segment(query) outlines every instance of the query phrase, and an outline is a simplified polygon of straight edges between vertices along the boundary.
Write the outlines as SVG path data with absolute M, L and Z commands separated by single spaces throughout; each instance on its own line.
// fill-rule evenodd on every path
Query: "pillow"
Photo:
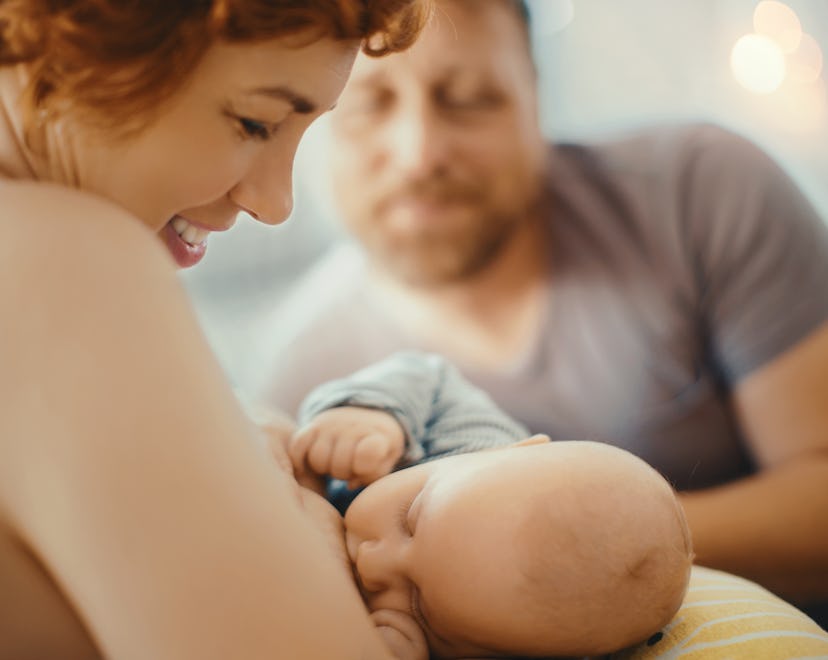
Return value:
M 694 566 L 685 600 L 675 617 L 664 629 L 642 644 L 607 656 L 608 660 L 736 660 L 786 660 L 796 658 L 803 660 L 828 659 L 828 633 L 798 609 L 749 580 L 709 568 Z

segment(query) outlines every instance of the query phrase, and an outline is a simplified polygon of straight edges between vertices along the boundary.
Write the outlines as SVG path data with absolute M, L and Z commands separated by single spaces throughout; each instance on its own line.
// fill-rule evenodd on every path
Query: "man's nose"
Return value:
M 404 583 L 403 563 L 399 551 L 391 547 L 391 544 L 381 540 L 368 540 L 361 543 L 358 548 L 356 559 L 356 567 L 363 590 L 373 593 L 379 592 L 393 588 Z
M 230 197 L 239 209 L 246 212 L 259 222 L 272 225 L 279 224 L 287 219 L 292 211 L 293 204 L 292 177 L 295 148 L 287 149 L 283 145 L 281 150 L 272 146 L 261 153 L 250 165 L 244 176 L 230 192 Z
M 436 109 L 426 102 L 412 103 L 400 107 L 390 129 L 390 134 L 387 144 L 389 149 L 393 150 L 393 163 L 406 174 L 413 177 L 427 176 L 444 166 L 451 143 L 451 133 L 447 124 Z

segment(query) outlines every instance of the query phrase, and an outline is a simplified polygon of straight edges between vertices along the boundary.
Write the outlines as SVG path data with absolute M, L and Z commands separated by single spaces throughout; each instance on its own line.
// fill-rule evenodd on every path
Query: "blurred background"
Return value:
M 683 121 L 713 121 L 746 135 L 775 157 L 792 175 L 828 222 L 828 74 L 824 60 L 828 53 L 828 0 L 790 0 L 786 2 L 747 0 L 532 0 L 534 52 L 540 73 L 541 114 L 545 134 L 554 139 L 593 139 L 649 124 Z M 323 117 L 306 135 L 297 155 L 294 212 L 289 220 L 277 228 L 262 226 L 244 217 L 230 233 L 212 236 L 205 261 L 182 275 L 208 339 L 234 385 L 245 383 L 260 365 L 260 348 L 267 340 L 261 323 L 265 312 L 277 304 L 289 285 L 341 236 L 338 230 L 327 178 L 327 123 Z

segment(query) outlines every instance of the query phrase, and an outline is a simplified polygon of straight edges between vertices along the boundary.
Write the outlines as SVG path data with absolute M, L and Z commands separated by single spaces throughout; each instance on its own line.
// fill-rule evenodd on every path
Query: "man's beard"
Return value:
M 394 278 L 410 286 L 425 288 L 435 288 L 462 282 L 482 271 L 499 256 L 528 217 L 523 212 L 515 215 L 495 214 L 490 212 L 486 218 L 475 217 L 472 222 L 465 222 L 453 230 L 425 232 L 405 235 L 393 234 L 380 223 L 364 226 L 361 238 L 373 259 Z
M 542 197 L 541 178 L 525 183 L 521 190 L 513 190 L 511 196 L 501 199 L 480 182 L 441 170 L 425 178 L 408 180 L 380 192 L 374 199 L 361 206 L 362 217 L 349 226 L 377 265 L 395 279 L 407 285 L 424 288 L 435 288 L 458 283 L 473 277 L 488 267 L 504 250 L 523 227 L 537 217 Z M 405 213 L 428 213 L 406 205 L 420 203 L 435 206 L 435 217 L 407 220 Z

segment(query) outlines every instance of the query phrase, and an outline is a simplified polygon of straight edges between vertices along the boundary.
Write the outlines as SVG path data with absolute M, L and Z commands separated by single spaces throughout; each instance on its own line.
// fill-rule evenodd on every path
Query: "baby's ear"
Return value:
M 548 435 L 544 434 L 535 434 L 535 435 L 520 441 L 512 445 L 516 447 L 525 446 L 530 446 L 542 444 L 552 442 Z

